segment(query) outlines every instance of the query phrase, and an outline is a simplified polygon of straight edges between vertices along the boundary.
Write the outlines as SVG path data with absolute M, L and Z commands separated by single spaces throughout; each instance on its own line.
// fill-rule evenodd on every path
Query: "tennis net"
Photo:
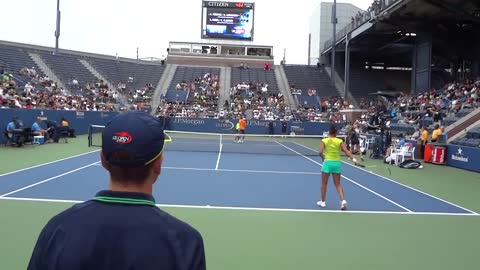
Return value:
M 229 134 L 207 133 L 176 131 L 165 130 L 165 135 L 172 140 L 165 144 L 165 151 L 203 152 L 241 153 L 250 154 L 287 155 L 318 156 L 318 151 L 321 140 L 325 136 L 293 135 L 266 135 L 244 134 Z M 91 125 L 89 128 L 88 140 L 91 147 L 101 147 L 102 143 L 102 132 L 105 127 L 98 125 Z

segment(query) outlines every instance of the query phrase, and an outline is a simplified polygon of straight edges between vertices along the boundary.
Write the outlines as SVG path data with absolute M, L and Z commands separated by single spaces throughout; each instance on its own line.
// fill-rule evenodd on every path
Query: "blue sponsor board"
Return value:
M 11 121 L 14 115 L 23 121 L 26 127 L 31 127 L 37 117 L 42 117 L 42 120 L 50 120 L 59 123 L 61 118 L 65 117 L 69 122 L 71 127 L 75 129 L 77 135 L 87 134 L 89 125 L 104 125 L 120 112 L 98 112 L 86 111 L 88 112 L 72 111 L 44 110 L 10 109 L 0 109 L 0 127 L 4 132 L 7 124 Z M 321 135 L 329 129 L 331 123 L 291 121 L 286 122 L 278 121 L 254 120 L 247 120 L 246 134 L 270 134 L 270 129 L 269 127 L 270 121 L 273 125 L 273 134 L 289 134 L 294 126 L 296 130 L 301 129 L 305 135 Z M 197 132 L 216 133 L 235 133 L 235 126 L 239 120 L 235 119 L 221 119 L 199 118 L 170 118 L 165 124 L 166 128 L 173 130 Z M 2 132 L 0 136 L 0 143 L 4 143 L 5 139 Z M 335 124 L 340 129 L 344 124 Z M 46 128 L 45 123 L 41 123 L 43 127 Z
M 480 148 L 475 148 L 453 145 L 448 145 L 447 156 L 447 164 L 450 166 L 477 172 L 480 172 Z
M 273 134 L 289 134 L 292 126 L 300 127 L 305 135 L 321 135 L 328 130 L 332 123 L 305 122 L 291 121 L 286 122 L 286 128 L 284 133 L 282 127 L 283 125 L 281 121 L 251 120 L 247 120 L 246 134 L 269 134 L 269 123 L 272 122 L 273 126 Z M 217 133 L 235 133 L 235 126 L 238 120 L 234 119 L 220 119 L 198 118 L 170 118 L 170 129 L 174 130 L 183 131 Z M 336 124 L 339 129 L 344 125 L 342 124 Z

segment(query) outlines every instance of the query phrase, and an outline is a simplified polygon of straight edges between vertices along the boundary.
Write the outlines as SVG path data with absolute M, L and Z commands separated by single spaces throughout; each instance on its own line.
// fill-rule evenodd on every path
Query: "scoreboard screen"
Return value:
M 253 41 L 254 25 L 254 3 L 234 2 L 204 1 L 202 5 L 202 38 L 208 38 L 229 39 Z

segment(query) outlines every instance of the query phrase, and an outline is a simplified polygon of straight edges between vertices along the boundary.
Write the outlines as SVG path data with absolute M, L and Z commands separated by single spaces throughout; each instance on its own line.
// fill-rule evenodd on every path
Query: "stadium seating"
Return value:
M 401 134 L 406 135 L 410 135 L 414 133 L 415 131 L 415 126 L 414 126 L 410 124 L 398 123 L 394 123 L 390 125 L 390 127 L 393 136 L 397 136 Z
M 126 84 L 126 88 L 132 90 L 143 89 L 148 84 L 156 85 L 160 79 L 165 68 L 163 65 L 157 64 L 139 64 L 131 62 L 119 61 L 97 58 L 91 58 L 87 60 L 92 66 L 110 82 L 116 86 L 118 83 L 122 82 Z M 132 77 L 132 81 L 128 79 Z
M 175 89 L 176 85 L 184 81 L 187 82 L 192 82 L 195 78 L 202 77 L 202 79 L 204 75 L 208 73 L 219 76 L 220 74 L 220 69 L 218 68 L 202 67 L 196 67 L 178 66 L 176 70 L 175 74 L 170 84 L 169 90 L 170 89 Z
M 39 76 L 45 76 L 40 69 L 30 57 L 27 50 L 20 48 L 8 46 L 0 46 L 0 69 L 4 69 L 6 72 L 10 72 L 14 75 L 14 79 L 19 87 L 22 87 L 31 80 L 27 76 L 20 74 L 20 70 L 24 68 L 30 68 L 34 67 L 36 71 Z
M 197 78 L 202 78 L 208 73 L 214 76 L 220 76 L 220 68 L 200 67 L 196 67 L 178 66 L 165 96 L 166 97 L 177 97 L 177 92 L 176 88 L 177 84 L 181 84 L 182 82 L 189 83 L 193 82 Z M 185 98 L 184 100 L 180 99 L 179 102 L 187 102 L 188 95 L 181 95 Z M 169 101 L 177 101 L 174 99 Z
M 251 68 L 237 67 L 232 69 L 230 99 L 230 106 L 226 111 L 234 117 L 240 114 L 251 115 L 252 118 L 262 120 L 272 120 L 287 117 L 290 113 L 288 106 L 286 106 L 284 98 L 278 87 L 276 76 L 274 70 L 265 70 L 262 68 Z
M 338 96 L 338 91 L 331 84 L 331 80 L 323 67 L 296 65 L 285 65 L 284 69 L 292 91 L 298 102 L 298 104 L 305 108 L 321 108 L 317 96 L 322 100 L 330 99 L 332 97 Z M 314 96 L 310 96 L 308 92 L 309 88 L 315 90 Z
M 338 91 L 331 84 L 330 78 L 323 67 L 319 68 L 315 66 L 295 65 L 285 65 L 284 68 L 289 84 L 294 88 L 303 90 L 302 94 L 306 96 L 306 91 L 311 88 L 316 90 L 317 95 L 321 98 L 331 97 L 334 96 L 338 96 Z
M 180 90 L 168 90 L 165 96 L 165 100 L 168 102 L 183 102 L 187 101 L 189 92 L 188 91 Z
M 297 100 L 299 105 L 306 108 L 320 108 L 320 105 L 318 101 L 316 96 L 303 95 L 303 94 L 301 95 L 296 95 Z
M 410 71 L 387 70 L 366 69 L 362 67 L 351 67 L 350 72 L 350 85 L 349 90 L 353 97 L 358 100 L 361 98 L 369 97 L 369 94 L 378 91 L 404 91 L 410 89 Z
M 480 147 L 480 126 L 477 127 L 472 129 L 466 133 L 464 137 L 459 138 L 452 141 L 452 144 L 469 147 Z
M 204 67 L 178 66 L 167 91 L 159 106 L 156 109 L 156 115 L 162 117 L 169 115 L 174 115 L 177 117 L 214 117 L 217 113 L 219 94 L 220 72 L 220 68 Z
M 242 83 L 259 83 L 263 84 L 264 83 L 268 84 L 268 89 L 270 94 L 278 94 L 279 92 L 278 86 L 275 75 L 274 71 L 271 70 L 267 71 L 261 68 L 250 68 L 246 69 L 240 68 L 232 68 L 231 79 L 231 85 L 232 87 Z
M 380 70 L 368 70 L 357 68 L 352 68 L 350 76 L 350 92 L 354 98 L 359 98 L 368 97 L 369 93 L 380 91 L 385 91 L 386 85 L 384 79 L 384 72 Z
M 87 84 L 96 82 L 97 78 L 79 61 L 78 56 L 64 54 L 54 55 L 48 52 L 41 52 L 40 55 L 43 60 L 57 76 L 57 77 L 67 85 L 71 84 L 72 80 L 75 79 L 78 81 L 80 87 L 83 87 Z
M 397 135 L 402 134 L 406 135 L 409 134 L 413 134 L 415 130 L 415 126 L 411 124 L 399 123 L 400 118 L 391 119 L 391 123 L 390 127 L 393 135 Z M 450 116 L 444 117 L 441 121 L 441 126 L 447 127 L 453 124 L 463 117 L 471 113 L 475 109 L 471 108 L 465 108 L 456 113 L 455 113 Z M 432 128 L 434 124 L 434 121 L 432 117 L 424 117 L 414 125 L 419 126 L 426 126 Z M 423 116 L 428 112 L 425 111 L 411 111 L 408 113 L 414 113 L 419 114 Z M 440 112 L 443 114 L 447 113 L 446 108 Z

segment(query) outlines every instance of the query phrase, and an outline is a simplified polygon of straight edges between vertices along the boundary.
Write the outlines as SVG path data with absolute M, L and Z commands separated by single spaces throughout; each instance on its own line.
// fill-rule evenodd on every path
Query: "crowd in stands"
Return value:
M 397 98 L 391 106 L 392 117 L 396 117 L 400 118 L 399 122 L 410 124 L 420 124 L 422 119 L 427 118 L 432 118 L 433 122 L 439 122 L 448 117 L 454 117 L 464 109 L 474 109 L 480 107 L 480 81 L 476 82 L 469 80 L 462 83 L 454 82 L 446 85 L 444 89 L 438 91 L 434 90 L 417 95 L 402 95 Z
M 247 83 L 243 82 L 230 89 L 230 101 L 227 101 L 224 107 L 226 116 L 236 117 L 240 115 L 244 115 L 250 110 L 253 119 L 260 120 L 273 120 L 289 118 L 291 114 L 289 107 L 285 105 L 285 100 L 281 92 L 277 94 L 269 93 L 269 84 L 260 82 L 254 83 L 251 82 Z
M 336 123 L 341 122 L 345 122 L 346 118 L 345 114 L 340 112 L 342 110 L 349 109 L 353 109 L 354 107 L 351 103 L 338 97 L 330 97 L 321 99 L 320 107 L 316 108 L 304 107 L 300 106 L 294 113 L 294 118 L 298 120 L 306 121 L 321 122 L 332 122 Z M 309 94 L 316 95 L 316 90 L 309 89 Z M 292 91 L 300 91 L 297 89 L 292 89 Z
M 114 110 L 115 97 L 116 93 L 108 88 L 103 82 L 98 82 L 94 84 L 88 84 L 75 93 L 59 88 L 57 84 L 46 76 L 42 76 L 33 68 L 24 67 L 18 73 L 29 79 L 23 86 L 19 85 L 15 79 L 15 73 L 10 73 L 3 69 L 0 72 L 1 83 L 0 84 L 0 108 L 46 109 L 59 110 L 99 111 L 109 111 Z
M 141 89 L 136 89 L 128 88 L 125 82 L 122 81 L 117 84 L 115 93 L 117 98 L 119 93 L 126 96 L 129 103 L 135 107 L 140 109 L 144 104 L 150 102 L 154 92 L 155 87 L 152 83 L 148 83 Z M 134 78 L 130 77 L 128 79 L 129 82 L 133 82 Z
M 161 103 L 156 110 L 157 116 L 166 116 L 166 115 L 178 117 L 208 117 L 217 118 L 219 117 L 217 108 L 219 97 L 219 76 L 207 73 L 201 77 L 199 76 L 188 82 L 186 81 L 179 82 L 176 86 L 176 91 L 186 91 L 188 92 L 186 101 L 177 99 L 175 102 L 168 102 L 162 97 Z
M 430 142 L 447 142 L 447 138 L 446 127 L 455 122 L 475 109 L 480 107 L 480 81 L 467 80 L 463 82 L 453 82 L 446 85 L 443 89 L 429 91 L 415 95 L 399 93 L 398 96 L 392 98 L 389 103 L 387 100 L 363 100 L 359 103 L 362 109 L 366 109 L 369 111 L 353 123 L 353 127 L 357 129 L 361 133 L 366 133 L 374 127 L 381 125 L 383 121 L 391 121 L 387 134 L 387 136 L 389 132 L 394 141 L 405 139 L 417 141 L 422 153 L 425 145 Z M 459 139 L 453 142 L 458 144 L 470 146 L 480 146 L 479 140 L 472 131 L 472 135 L 464 139 Z

